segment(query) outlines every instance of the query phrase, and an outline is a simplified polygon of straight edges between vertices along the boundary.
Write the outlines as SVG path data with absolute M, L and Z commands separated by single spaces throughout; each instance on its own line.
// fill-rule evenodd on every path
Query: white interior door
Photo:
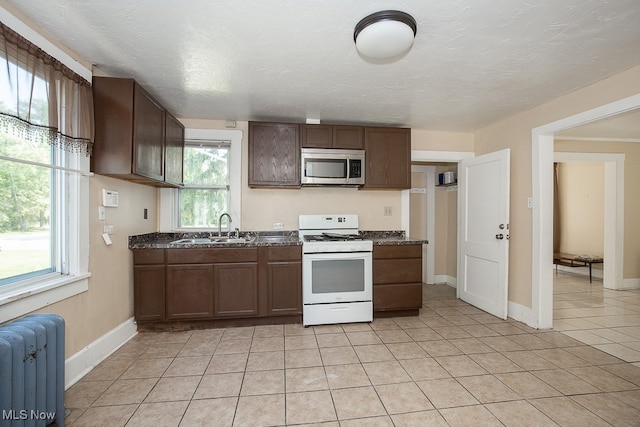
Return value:
M 503 319 L 507 318 L 508 284 L 509 218 L 510 166 L 510 150 L 507 149 L 461 161 L 458 168 L 458 271 L 457 297 L 483 310 Z

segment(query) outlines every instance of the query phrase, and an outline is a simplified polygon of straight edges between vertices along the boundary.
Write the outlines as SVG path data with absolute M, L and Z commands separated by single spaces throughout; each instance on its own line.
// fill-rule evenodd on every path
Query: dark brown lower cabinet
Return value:
M 164 265 L 139 265 L 134 267 L 134 312 L 135 318 L 139 321 L 161 321 L 165 320 L 165 270 Z
M 155 322 L 165 320 L 165 277 L 164 250 L 152 249 L 142 249 L 134 252 L 134 315 L 137 321 L 146 322 L 144 321 Z
M 373 255 L 373 284 L 374 312 L 381 314 L 391 313 L 396 314 L 402 312 L 409 314 L 417 315 L 422 305 L 422 244 L 414 245 L 388 245 L 374 246 Z
M 287 321 L 299 321 L 302 310 L 301 286 L 302 274 L 300 246 L 276 246 L 271 247 L 156 249 L 144 249 L 134 250 L 134 302 L 136 322 L 149 325 L 154 324 L 174 328 L 177 323 L 210 321 L 215 322 L 260 319 L 270 321 L 278 317 Z
M 258 314 L 258 265 L 255 261 L 254 263 L 237 263 L 215 264 L 213 272 L 214 310 L 214 316 L 252 316 Z
M 272 315 L 295 314 L 302 314 L 302 291 L 301 286 L 302 274 L 301 251 L 300 247 L 295 246 L 293 247 L 273 247 L 268 249 L 268 261 L 267 265 L 268 273 L 268 280 L 267 284 L 268 294 L 268 314 Z
M 166 288 L 166 311 L 168 320 L 193 319 L 212 318 L 214 314 L 214 293 L 213 288 L 214 268 L 214 264 L 194 265 L 168 265 L 166 268 L 167 273 Z

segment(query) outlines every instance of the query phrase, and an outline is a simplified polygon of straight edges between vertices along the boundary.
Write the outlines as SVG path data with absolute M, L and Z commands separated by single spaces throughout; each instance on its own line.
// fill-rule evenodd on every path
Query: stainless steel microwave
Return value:
M 365 150 L 328 149 L 317 149 L 303 148 L 301 152 L 301 185 L 335 185 L 356 186 L 363 185 L 365 181 Z

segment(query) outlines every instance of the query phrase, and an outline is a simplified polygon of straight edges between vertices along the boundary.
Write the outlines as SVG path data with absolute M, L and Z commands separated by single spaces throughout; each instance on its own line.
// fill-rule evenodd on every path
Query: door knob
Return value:
M 501 232 L 500 234 L 496 234 L 496 239 L 500 240 L 504 239 L 504 236 Z

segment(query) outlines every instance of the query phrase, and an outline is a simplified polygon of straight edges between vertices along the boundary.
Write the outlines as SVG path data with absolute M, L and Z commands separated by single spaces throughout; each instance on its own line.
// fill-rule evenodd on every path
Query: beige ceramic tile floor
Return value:
M 587 277 L 560 272 L 554 278 L 554 329 L 560 331 L 569 336 L 626 361 L 640 366 L 640 290 L 616 291 L 602 288 L 602 279 L 594 279 L 591 285 Z
M 562 425 L 569 426 L 640 425 L 640 368 L 557 331 L 537 331 L 517 322 L 499 320 L 455 298 L 455 290 L 445 285 L 424 286 L 424 306 L 419 317 L 380 319 L 370 324 L 351 324 L 305 328 L 296 325 L 204 330 L 170 333 L 140 333 L 66 392 L 67 424 L 73 426 L 239 426 L 320 424 L 324 426 L 528 426 Z M 593 324 L 588 331 L 608 329 L 600 321 L 609 314 L 602 313 L 587 320 Z M 631 310 L 632 298 L 615 296 L 621 310 Z M 573 287 L 560 284 L 556 294 L 572 293 Z M 564 311 L 583 307 L 557 307 L 559 316 L 569 320 Z M 609 329 L 633 337 L 623 325 Z M 626 311 L 612 316 L 626 316 Z

